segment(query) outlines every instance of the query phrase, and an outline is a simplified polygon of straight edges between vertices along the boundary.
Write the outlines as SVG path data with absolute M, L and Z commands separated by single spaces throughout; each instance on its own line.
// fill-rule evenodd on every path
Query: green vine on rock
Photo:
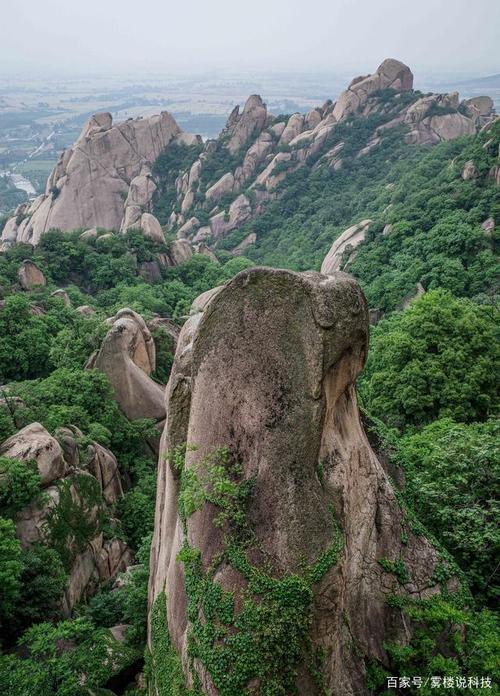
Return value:
M 290 573 L 276 578 L 267 568 L 256 566 L 250 561 L 251 552 L 263 553 L 258 541 L 247 520 L 247 512 L 254 481 L 242 478 L 242 466 L 232 461 L 228 448 L 218 449 L 188 466 L 184 464 L 186 446 L 169 454 L 169 459 L 180 474 L 179 513 L 185 532 L 184 545 L 177 559 L 184 564 L 185 589 L 188 601 L 187 612 L 190 626 L 188 636 L 188 653 L 194 685 L 199 677 L 192 665 L 195 660 L 210 677 L 221 696 L 240 696 L 257 692 L 263 696 L 286 696 L 297 693 L 296 681 L 300 666 L 304 665 L 318 693 L 325 693 L 320 667 L 320 654 L 312 648 L 310 636 L 314 599 L 313 586 L 319 582 L 337 562 L 343 543 L 342 535 L 334 520 L 334 537 L 330 546 L 318 559 L 301 573 Z M 208 569 L 204 568 L 200 550 L 190 545 L 187 535 L 188 519 L 208 503 L 215 507 L 217 512 L 212 523 L 223 533 L 223 549 Z M 240 592 L 226 591 L 216 580 L 216 573 L 228 570 L 240 577 Z M 159 691 L 162 696 L 185 692 L 177 691 Z

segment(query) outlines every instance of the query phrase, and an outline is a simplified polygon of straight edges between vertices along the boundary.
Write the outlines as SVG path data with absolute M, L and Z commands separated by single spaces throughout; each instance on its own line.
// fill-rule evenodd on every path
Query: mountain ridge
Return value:
M 98 114 L 89 120 L 73 149 L 63 152 L 47 183 L 46 192 L 34 201 L 19 207 L 4 227 L 1 238 L 3 248 L 16 241 L 38 244 L 41 234 L 54 227 L 66 231 L 99 227 L 123 231 L 137 226 L 147 235 L 162 238 L 160 223 L 166 223 L 166 230 L 195 243 L 215 243 L 261 211 L 266 202 L 273 199 L 280 182 L 309 159 L 321 154 L 328 167 L 342 168 L 341 143 L 325 152 L 325 145 L 338 124 L 353 118 L 379 115 L 382 121 L 374 125 L 372 136 L 356 156 L 363 157 L 380 143 L 380 130 L 401 126 L 406 129 L 405 140 L 412 144 L 435 143 L 475 132 L 493 116 L 492 101 L 487 97 L 476 97 L 459 103 L 458 94 L 424 95 L 413 91 L 413 75 L 408 67 L 395 59 L 386 59 L 372 75 L 355 77 L 335 102 L 328 101 L 305 114 L 293 114 L 285 120 L 271 115 L 259 95 L 250 96 L 241 112 L 235 107 L 218 139 L 201 144 L 199 137 L 183 133 L 167 111 L 159 116 L 113 124 L 110 114 Z M 167 153 L 178 145 L 179 157 L 170 157 L 166 171 L 160 172 L 161 153 Z M 170 179 L 186 157 L 190 164 L 166 185 L 162 178 Z

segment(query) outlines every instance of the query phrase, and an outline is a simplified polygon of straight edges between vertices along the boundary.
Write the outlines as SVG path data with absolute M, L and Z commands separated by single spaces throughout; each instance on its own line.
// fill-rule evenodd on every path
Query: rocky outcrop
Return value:
M 257 138 L 254 143 L 250 146 L 245 155 L 240 171 L 237 170 L 235 174 L 236 180 L 240 187 L 252 178 L 257 168 L 265 159 L 268 154 L 272 151 L 275 141 L 271 133 L 264 131 Z
M 15 520 L 17 537 L 24 549 L 35 543 L 50 541 L 50 516 L 61 503 L 62 486 L 67 484 L 72 504 L 85 511 L 86 521 L 90 526 L 95 525 L 95 534 L 82 549 L 69 532 L 63 544 L 69 562 L 67 583 L 61 602 L 61 610 L 68 617 L 74 605 L 94 592 L 98 585 L 109 580 L 132 563 L 133 557 L 127 546 L 121 539 L 113 538 L 104 541 L 98 520 L 99 509 L 106 507 L 106 518 L 111 516 L 116 503 L 123 493 L 121 480 L 116 459 L 110 451 L 95 442 L 89 445 L 86 452 L 80 452 L 81 432 L 74 426 L 59 428 L 54 438 L 40 423 L 31 423 L 0 445 L 1 456 L 35 463 L 41 478 L 42 495 L 17 513 Z M 90 478 L 97 486 L 102 495 L 101 503 L 96 499 L 88 500 L 84 482 Z
M 146 212 L 142 214 L 140 222 L 140 227 L 146 237 L 159 244 L 165 244 L 165 239 L 164 234 L 158 219 L 152 214 Z
M 259 95 L 251 95 L 247 100 L 241 115 L 239 112 L 239 106 L 235 108 L 229 118 L 224 135 L 228 138 L 227 147 L 230 152 L 234 154 L 250 140 L 260 134 L 267 120 L 267 110 L 266 106 Z
M 200 223 L 198 219 L 194 216 L 189 219 L 178 229 L 177 234 L 177 238 L 188 238 L 193 235 L 198 228 Z
M 27 426 L 5 441 L 0 446 L 0 455 L 25 461 L 35 461 L 41 478 L 41 486 L 48 486 L 54 481 L 63 477 L 66 472 L 66 465 L 61 447 L 55 438 L 51 436 L 41 424 L 35 422 Z
M 246 249 L 255 244 L 257 237 L 256 233 L 252 232 L 247 235 L 233 250 L 232 248 L 232 254 L 237 256 L 239 255 L 243 255 Z
M 412 90 L 413 85 L 413 75 L 410 69 L 399 61 L 392 59 L 385 59 L 374 74 L 363 77 L 354 78 L 347 89 L 339 97 L 333 110 L 333 117 L 338 121 L 342 120 L 359 110 L 365 105 L 371 95 L 380 90 L 390 88 L 399 92 Z
M 193 255 L 193 249 L 189 241 L 185 239 L 176 239 L 171 242 L 169 248 L 169 252 L 173 265 L 178 265 L 183 263 L 189 260 Z
M 287 145 L 297 136 L 302 132 L 304 124 L 304 118 L 302 115 L 297 113 L 292 115 L 288 121 L 279 141 L 279 145 Z
M 341 270 L 345 270 L 355 258 L 357 248 L 364 240 L 367 232 L 372 222 L 370 219 L 366 219 L 344 231 L 335 241 L 325 258 L 321 267 L 321 273 L 329 275 Z M 344 257 L 348 251 L 349 253 L 347 258 Z
M 329 101 L 303 115 L 295 112 L 285 121 L 272 118 L 258 96 L 250 97 L 241 115 L 238 106 L 231 113 L 218 141 L 208 141 L 198 160 L 177 178 L 177 207 L 170 219 L 171 229 L 177 229 L 178 236 L 217 246 L 219 239 L 242 226 L 250 218 L 263 212 L 267 203 L 281 194 L 281 183 L 290 175 L 309 161 L 315 169 L 326 166 L 336 173 L 345 166 L 344 142 L 334 139 L 328 148 L 328 142 L 339 124 L 351 118 L 364 118 L 376 114 L 384 117 L 385 122 L 375 129 L 355 154 L 348 150 L 347 159 L 366 157 L 380 145 L 386 129 L 401 127 L 406 141 L 413 144 L 432 144 L 476 132 L 493 118 L 493 103 L 487 96 L 459 102 L 458 93 L 421 95 L 413 90 L 413 76 L 410 69 L 399 61 L 388 58 L 379 66 L 374 74 L 355 78 L 334 104 Z M 215 152 L 230 155 L 238 160 L 246 147 L 242 161 L 221 174 L 219 167 L 216 181 L 207 181 L 202 175 L 205 166 Z M 246 193 L 246 189 L 252 191 L 251 201 L 244 215 L 227 224 L 232 212 L 227 199 L 229 194 Z M 210 217 L 210 225 L 191 222 L 195 208 L 201 207 Z M 490 175 L 496 179 L 500 175 L 496 169 Z
M 495 231 L 495 220 L 493 217 L 489 217 L 481 224 L 481 228 L 485 233 L 486 236 L 492 236 L 494 231 Z
M 117 461 L 113 454 L 109 450 L 95 442 L 88 446 L 87 455 L 87 465 L 88 470 L 97 480 L 101 488 L 104 500 L 108 505 L 112 506 L 123 496 L 123 489 Z
M 458 93 L 454 93 L 446 95 L 432 95 L 422 98 L 409 108 L 404 118 L 404 122 L 410 126 L 410 130 L 404 139 L 409 143 L 416 144 L 436 144 L 442 141 L 451 140 L 464 135 L 473 135 L 476 131 L 476 125 L 475 120 L 467 117 L 458 111 Z
M 218 656 L 234 679 L 232 645 L 248 646 L 248 671 L 238 687 L 263 692 L 266 678 L 283 676 L 283 655 L 289 657 L 296 625 L 293 619 L 281 628 L 276 613 L 263 611 L 258 629 L 266 638 L 270 672 L 259 677 L 259 665 L 251 661 L 259 647 L 258 638 L 245 623 L 253 607 L 273 607 L 281 595 L 297 587 L 294 608 L 304 601 L 302 618 L 311 642 L 309 655 L 321 650 L 322 658 L 314 667 L 321 673 L 322 691 L 312 676 L 307 657 L 299 652 L 287 673 L 298 693 L 309 696 L 333 690 L 342 696 L 369 695 L 364 676 L 369 663 L 375 660 L 387 666 L 386 639 L 406 646 L 413 629 L 387 602 L 388 593 L 424 599 L 439 591 L 432 574 L 440 558 L 423 536 L 413 533 L 389 481 L 366 438 L 356 404 L 355 380 L 364 365 L 368 347 L 368 308 L 357 282 L 343 273 L 328 275 L 257 268 L 242 272 L 215 293 L 200 311 L 189 318 L 182 329 L 166 396 L 167 417 L 159 462 L 155 529 L 151 554 L 150 605 L 156 616 L 165 610 L 171 642 L 181 658 L 188 684 L 196 670 L 205 694 L 222 694 L 227 671 L 214 669 L 206 653 Z M 236 517 L 240 536 L 220 513 L 224 508 L 210 484 L 213 458 L 219 476 L 221 467 L 248 500 Z M 179 515 L 180 489 L 193 479 L 205 482 L 208 497 Z M 160 638 L 153 629 L 150 643 L 157 669 L 163 670 Z M 185 442 L 189 444 L 181 466 L 191 474 L 181 479 L 178 456 L 174 463 L 171 453 Z M 390 568 L 396 561 L 406 572 L 399 582 Z M 191 661 L 202 632 L 207 640 Z M 283 694 L 295 691 L 289 680 Z M 228 454 L 219 458 L 220 448 L 227 448 Z
M 160 421 L 165 417 L 164 396 L 164 388 L 149 377 L 155 368 L 156 361 L 154 340 L 143 318 L 131 309 L 122 309 L 113 317 L 107 320 L 111 327 L 104 339 L 101 347 L 97 354 L 93 356 L 87 365 L 88 368 L 97 369 L 106 374 L 112 385 L 115 398 L 120 408 L 127 417 L 132 420 L 144 418 L 150 418 Z
M 480 127 L 489 122 L 491 116 L 494 110 L 494 104 L 492 99 L 488 96 L 479 96 L 471 98 L 462 101 L 462 107 L 468 117 L 474 119 L 476 123 L 476 125 Z
M 475 179 L 478 175 L 478 171 L 476 166 L 473 160 L 470 160 L 465 163 L 461 174 L 461 178 L 466 181 Z
M 68 231 L 78 228 L 90 228 L 99 227 L 112 230 L 125 229 L 132 226 L 140 226 L 142 213 L 151 211 L 151 199 L 156 187 L 151 176 L 151 168 L 158 155 L 172 142 L 185 142 L 189 144 L 196 142 L 196 137 L 184 134 L 169 113 L 163 112 L 158 115 L 113 124 L 110 113 L 96 114 L 90 118 L 73 147 L 63 152 L 48 180 L 45 193 L 16 212 L 16 217 L 9 221 L 2 235 L 2 241 L 38 243 L 42 234 L 52 228 Z
M 43 273 L 33 261 L 29 260 L 22 261 L 22 263 L 18 271 L 18 280 L 20 285 L 23 290 L 31 290 L 37 286 L 46 286 L 46 279 Z
M 69 296 L 67 292 L 63 289 L 58 289 L 51 293 L 51 297 L 54 297 L 61 300 L 64 304 L 67 307 L 71 306 L 71 301 Z
M 212 204 L 217 204 L 224 195 L 233 192 L 234 184 L 234 178 L 233 173 L 229 172 L 225 174 L 206 191 L 205 197 L 207 201 Z
M 251 206 L 249 200 L 244 194 L 241 194 L 230 204 L 227 216 L 225 212 L 221 212 L 210 218 L 210 232 L 214 240 L 222 238 L 230 232 L 238 227 L 251 217 Z

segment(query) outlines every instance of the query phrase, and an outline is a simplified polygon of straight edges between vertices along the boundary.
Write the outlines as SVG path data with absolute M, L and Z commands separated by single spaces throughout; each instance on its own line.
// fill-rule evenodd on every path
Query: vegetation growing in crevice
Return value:
M 166 224 L 176 201 L 177 194 L 175 182 L 179 174 L 189 171 L 191 166 L 199 156 L 203 148 L 203 144 L 188 145 L 174 142 L 169 144 L 157 158 L 154 163 L 152 171 L 158 186 L 153 199 L 155 214 L 162 225 Z
M 287 574 L 277 578 L 266 569 L 253 565 L 249 560 L 249 553 L 260 546 L 248 523 L 246 513 L 253 486 L 252 480 L 242 478 L 242 470 L 239 464 L 233 461 L 228 450 L 221 448 L 189 465 L 184 465 L 185 448 L 179 448 L 169 456 L 180 472 L 179 514 L 184 526 L 185 540 L 178 559 L 184 566 L 189 621 L 188 654 L 191 664 L 195 659 L 207 672 L 222 696 L 240 696 L 251 691 L 249 685 L 258 683 L 261 693 L 270 696 L 295 693 L 297 671 L 304 662 L 312 680 L 321 682 L 317 666 L 317 655 L 313 655 L 309 640 L 313 603 L 313 588 L 336 563 L 343 544 L 341 532 L 334 523 L 335 533 L 330 547 L 311 565 L 305 568 L 301 574 Z M 223 549 L 206 572 L 203 568 L 200 550 L 191 546 L 187 540 L 188 519 L 208 503 L 216 508 L 213 526 L 220 529 L 224 539 Z M 224 590 L 214 578 L 217 572 L 230 567 L 241 577 L 241 609 L 235 610 L 235 593 Z M 175 672 L 179 668 L 168 643 L 168 660 Z M 191 665 L 192 678 L 196 685 L 196 673 Z

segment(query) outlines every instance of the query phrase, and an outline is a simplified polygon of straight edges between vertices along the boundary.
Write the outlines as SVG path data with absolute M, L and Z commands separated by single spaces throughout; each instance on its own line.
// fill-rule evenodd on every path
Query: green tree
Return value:
M 55 550 L 39 544 L 35 544 L 23 550 L 21 555 L 22 571 L 20 577 L 19 597 L 9 618 L 8 625 L 4 627 L 4 632 L 11 642 L 33 623 L 58 619 L 61 615 L 61 599 L 66 584 L 67 578 L 61 559 Z
M 389 425 L 403 430 L 422 426 L 437 418 L 450 417 L 460 421 L 484 420 L 495 411 L 498 404 L 496 388 L 500 350 L 498 338 L 498 318 L 493 307 L 477 305 L 469 300 L 455 298 L 445 290 L 435 290 L 427 293 L 413 303 L 407 311 L 394 315 L 378 324 L 374 329 L 367 366 L 360 381 L 360 392 L 369 412 L 376 414 Z
M 20 544 L 15 533 L 15 526 L 12 520 L 6 519 L 0 517 L 0 586 L 1 590 L 0 597 L 0 623 L 4 622 L 12 612 L 20 593 L 20 579 L 22 571 L 21 552 Z
M 404 469 L 406 476 L 406 492 L 410 506 L 418 511 L 420 520 L 455 558 L 466 574 L 472 589 L 477 596 L 495 601 L 500 588 L 495 580 L 495 566 L 500 553 L 500 532 L 498 528 L 500 505 L 493 492 L 500 477 L 500 422 L 494 421 L 466 425 L 457 423 L 449 419 L 441 419 L 425 427 L 419 433 L 404 436 L 399 443 L 397 459 Z
M 15 513 L 28 505 L 39 493 L 40 482 L 41 478 L 35 461 L 24 461 L 7 457 L 0 456 L 0 508 L 5 516 L 12 517 Z

